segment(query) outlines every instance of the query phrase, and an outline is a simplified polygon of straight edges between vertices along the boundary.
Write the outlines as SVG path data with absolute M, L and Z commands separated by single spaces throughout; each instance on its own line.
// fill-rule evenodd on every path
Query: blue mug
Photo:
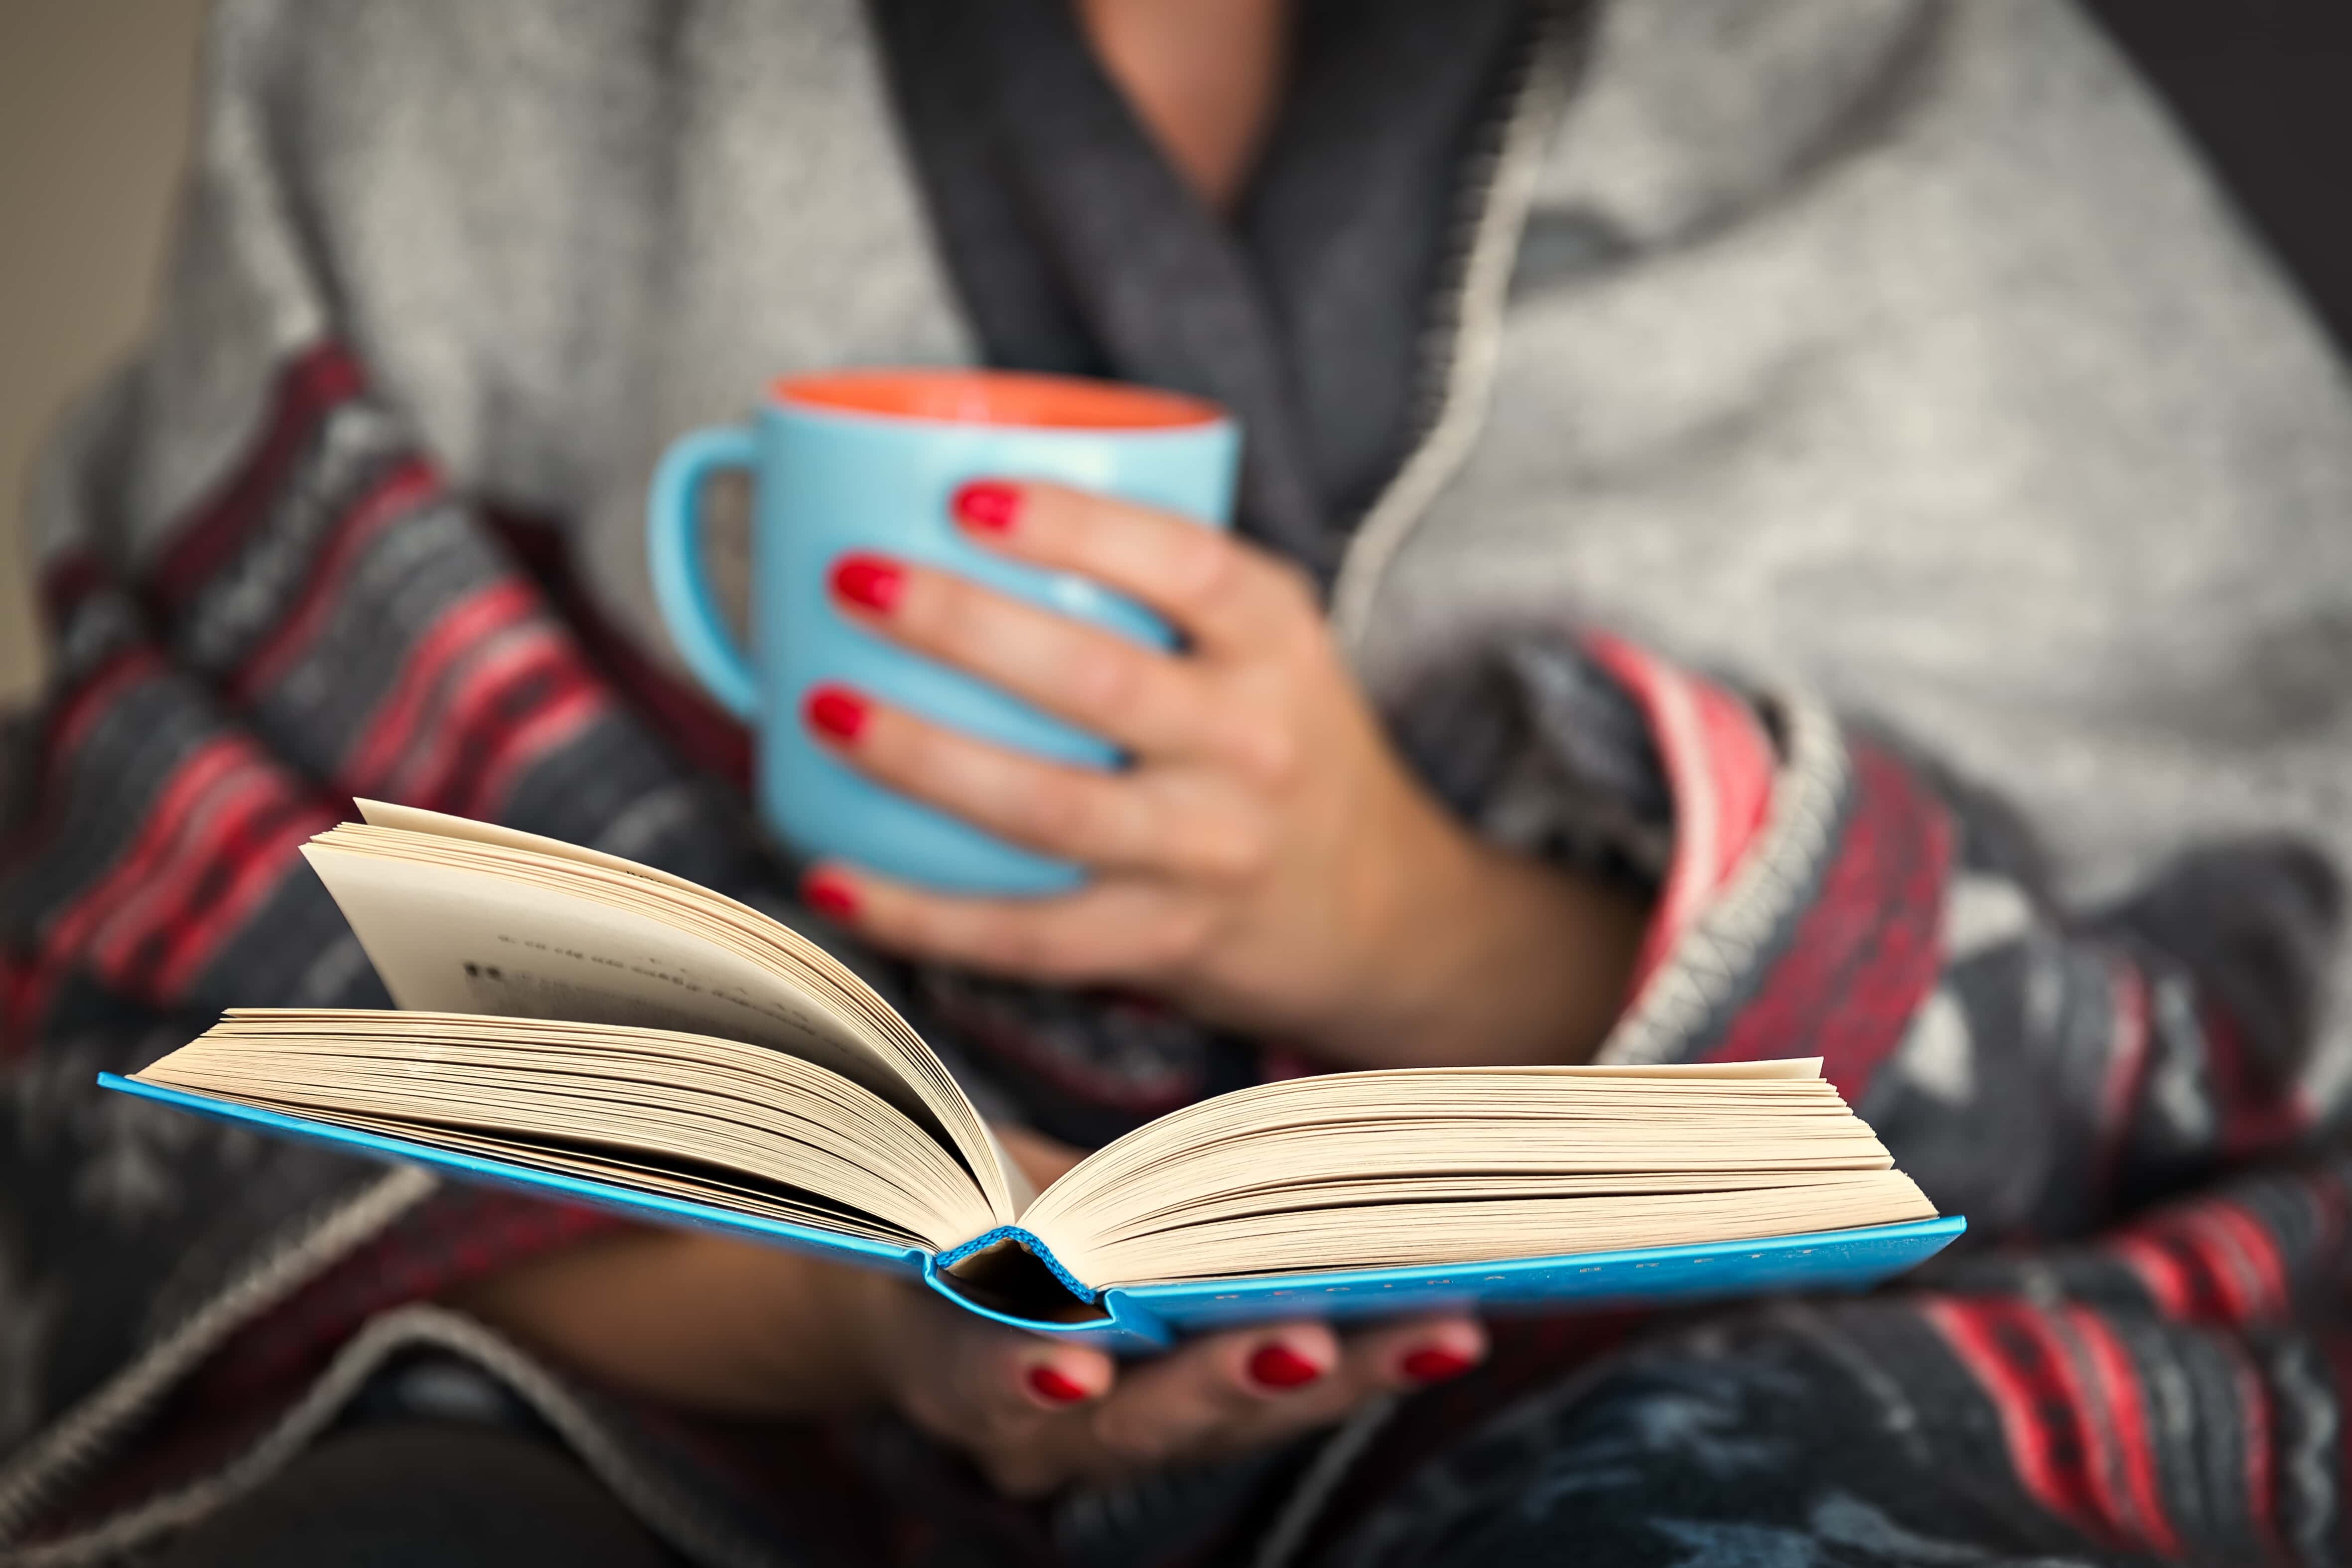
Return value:
M 1120 763 L 1117 749 L 1000 689 L 877 638 L 838 613 L 825 585 L 832 564 L 845 552 L 870 551 L 955 572 L 995 589 L 1162 648 L 1173 640 L 1159 617 L 1091 580 L 1020 563 L 971 544 L 949 517 L 951 494 L 968 479 L 991 477 L 1055 480 L 1223 526 L 1228 521 L 1240 444 L 1236 426 L 1211 404 L 1152 389 L 1064 377 L 965 370 L 874 370 L 793 377 L 776 382 L 751 424 L 698 429 L 673 442 L 657 467 L 649 492 L 648 549 L 656 604 L 683 658 L 715 698 L 756 731 L 756 800 L 766 821 L 803 855 L 839 858 L 937 889 L 970 894 L 1042 895 L 1069 889 L 1084 879 L 1077 867 L 1025 850 L 863 778 L 814 741 L 801 718 L 804 695 L 816 685 L 842 682 L 944 725 L 1052 759 L 1108 770 Z M 748 472 L 755 490 L 749 649 L 740 647 L 720 616 L 702 563 L 698 499 L 706 479 L 727 468 Z

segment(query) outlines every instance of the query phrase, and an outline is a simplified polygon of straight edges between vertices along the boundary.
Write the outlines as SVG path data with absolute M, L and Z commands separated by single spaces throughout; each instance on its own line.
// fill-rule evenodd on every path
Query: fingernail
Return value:
M 1402 1367 L 1407 1376 L 1419 1383 L 1434 1383 L 1452 1379 L 1468 1371 L 1475 1363 L 1471 1358 L 1451 1350 L 1436 1347 L 1424 1347 L 1403 1357 Z
M 1269 1388 L 1289 1390 L 1314 1382 L 1323 1374 L 1319 1366 L 1285 1345 L 1276 1343 L 1264 1346 L 1253 1354 L 1248 1363 L 1249 1375 L 1259 1384 Z
M 802 900 L 812 909 L 830 919 L 845 921 L 854 919 L 857 911 L 858 902 L 856 893 L 848 884 L 827 873 L 816 872 L 804 879 L 802 889 Z
M 966 527 L 999 533 L 1010 532 L 1021 508 L 1022 497 L 1018 488 L 1002 481 L 982 479 L 967 482 L 956 489 L 950 507 L 954 517 Z
M 832 686 L 821 686 L 811 690 L 804 702 L 805 719 L 812 728 L 844 743 L 856 740 L 870 712 L 866 700 L 846 689 Z
M 1028 1384 L 1038 1395 L 1054 1404 L 1067 1405 L 1083 1401 L 1089 1396 L 1087 1388 L 1049 1364 L 1032 1367 L 1028 1373 Z
M 882 556 L 861 553 L 845 554 L 835 563 L 830 574 L 831 588 L 837 596 L 878 614 L 892 612 L 903 591 L 906 574 L 900 565 Z

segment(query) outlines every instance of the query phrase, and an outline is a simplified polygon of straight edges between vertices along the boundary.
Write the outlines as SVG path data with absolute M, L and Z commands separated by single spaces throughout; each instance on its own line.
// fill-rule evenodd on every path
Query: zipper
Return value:
M 1419 439 L 1364 515 L 1343 553 L 1331 594 L 1329 617 L 1343 650 L 1360 667 L 1372 605 L 1390 565 L 1475 445 L 1489 406 L 1508 288 L 1546 142 L 1556 124 L 1581 52 L 1571 46 L 1591 5 L 1548 4 L 1533 33 L 1520 78 L 1497 113 L 1498 126 L 1471 178 L 1456 237 L 1460 265 L 1450 269 L 1431 320 L 1441 347 L 1425 357 L 1424 375 L 1435 384 L 1434 411 Z

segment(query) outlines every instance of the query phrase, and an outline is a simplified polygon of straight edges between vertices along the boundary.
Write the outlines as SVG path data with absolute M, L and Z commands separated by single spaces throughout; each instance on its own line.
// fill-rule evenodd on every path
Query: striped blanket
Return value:
M 1623 1546 L 1610 1561 L 1781 1561 L 1702 1552 L 1783 1536 L 1818 1552 L 1789 1562 L 2341 1561 L 2346 1549 L 2346 1342 L 2338 1331 L 2352 1163 L 2311 1138 L 2331 1111 L 2296 1089 L 2336 909 L 2334 879 L 2308 852 L 2275 841 L 2210 846 L 2112 908 L 2053 908 L 2016 821 L 1898 740 L 1846 725 L 1801 692 L 1745 690 L 1694 675 L 1617 637 L 1501 637 L 1395 712 L 1397 737 L 1449 804 L 1501 840 L 1657 889 L 1643 976 L 1609 1051 L 1619 1059 L 1697 1060 L 1812 1052 L 1942 1207 L 1970 1215 L 1974 1246 L 1929 1276 L 1875 1300 L 1654 1325 L 1586 1320 L 1507 1329 L 1494 1363 L 1363 1441 L 1295 1541 L 1352 1563 L 1422 1562 L 1507 1546 L 1528 1528 Z M 790 916 L 788 879 L 745 825 L 742 740 L 586 615 L 552 535 L 458 498 L 371 401 L 364 367 L 329 343 L 285 365 L 270 417 L 231 477 L 133 574 L 84 552 L 54 562 L 45 588 L 59 675 L 32 736 L 0 884 L 6 949 L 0 1105 L 0 1540 L 124 1546 L 194 1515 L 249 1479 L 253 1454 L 297 1443 L 402 1344 L 457 1342 L 436 1294 L 608 1222 L 251 1139 L 92 1091 L 98 1069 L 132 1070 L 231 1005 L 381 1005 L 380 987 L 294 848 L 363 794 L 492 818 L 657 863 Z M 1297 1065 L 1129 1000 L 1069 996 L 872 963 L 1004 1112 L 1092 1142 L 1176 1103 Z M 617 1423 L 652 1472 L 710 1502 L 725 1542 L 761 1542 L 773 1501 L 664 1423 L 581 1394 L 548 1397 L 561 1420 Z
M 2336 877 L 2305 843 L 2229 834 L 2273 823 L 2345 853 L 2347 383 L 2126 73 L 2063 5 L 2041 0 L 1334 5 L 1268 185 L 1292 201 L 1247 254 L 1175 184 L 1052 0 L 923 6 L 831 0 L 409 0 L 404 5 L 222 0 L 178 256 L 153 340 L 54 445 L 33 510 L 54 681 L 0 761 L 0 1557 L 44 1563 L 140 1561 L 431 1367 L 467 1369 L 515 1426 L 562 1445 L 692 1562 L 1824 1564 L 2352 1562 L 2352 1360 L 2342 1330 L 2352 1182 L 2323 990 L 2340 952 Z M 1480 1370 L 1276 1454 L 1014 1508 L 898 1422 L 751 1430 L 636 1402 L 437 1304 L 465 1282 L 599 1232 L 606 1219 L 250 1136 L 97 1091 L 239 1005 L 382 1005 L 382 987 L 296 847 L 365 795 L 503 822 L 660 866 L 796 921 L 792 878 L 749 821 L 746 738 L 648 658 L 640 503 L 659 444 L 795 367 L 981 360 L 1183 385 L 1245 412 L 1255 453 L 1243 526 L 1318 570 L 1402 750 L 1461 819 L 1505 846 L 1646 889 L 1656 912 L 1607 1060 L 1813 1056 L 1969 1241 L 1933 1268 L 1867 1300 L 1503 1324 Z M 1130 997 L 1054 994 L 843 949 L 938 1043 L 988 1111 L 1087 1145 L 1196 1098 L 1318 1065 Z M 1920 731 L 1861 722 L 1808 690 L 1683 668 L 1666 646 L 1741 668 L 1789 667 Z M 948 14 L 991 18 L 1008 68 L 975 72 Z

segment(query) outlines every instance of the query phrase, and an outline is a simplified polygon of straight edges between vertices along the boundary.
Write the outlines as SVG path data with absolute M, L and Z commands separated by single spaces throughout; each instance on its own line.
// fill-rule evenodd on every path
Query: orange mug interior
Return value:
M 1027 373 L 978 370 L 881 369 L 832 372 L 780 378 L 772 386 L 773 399 L 786 405 L 876 416 L 949 423 L 1057 428 L 1131 430 L 1195 426 L 1221 419 L 1221 410 L 1205 401 L 1156 389 L 1081 378 Z

